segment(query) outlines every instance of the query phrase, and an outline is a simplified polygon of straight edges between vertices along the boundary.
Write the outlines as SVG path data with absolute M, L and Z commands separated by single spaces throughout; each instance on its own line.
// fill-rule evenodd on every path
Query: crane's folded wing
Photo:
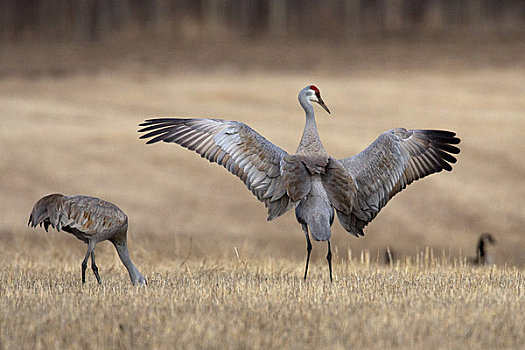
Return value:
M 49 225 L 59 231 L 63 230 L 74 234 L 81 239 L 88 238 L 96 234 L 112 233 L 116 228 L 118 232 L 125 232 L 122 228 L 127 228 L 127 215 L 115 205 L 111 203 L 98 198 L 83 195 L 65 196 L 61 194 L 51 194 L 40 199 L 34 206 L 30 216 L 28 224 L 34 227 L 43 225 L 47 232 Z
M 68 196 L 64 198 L 63 209 L 61 213 L 61 226 L 66 232 L 77 231 L 87 238 L 94 235 L 109 234 L 116 230 L 123 233 L 127 230 L 127 216 L 122 210 L 112 203 L 106 201 L 99 198 L 82 195 Z

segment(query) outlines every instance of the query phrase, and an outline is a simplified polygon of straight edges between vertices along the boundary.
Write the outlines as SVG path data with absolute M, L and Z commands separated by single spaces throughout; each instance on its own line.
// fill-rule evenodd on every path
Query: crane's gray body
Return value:
M 298 222 L 309 227 L 312 238 L 317 241 L 325 241 L 329 239 L 331 234 L 331 230 L 330 228 L 334 219 L 334 209 L 328 198 L 319 176 L 314 176 L 312 182 L 309 194 L 301 199 L 295 210 L 296 218 Z
M 90 241 L 98 242 L 110 239 L 114 237 L 116 239 L 127 232 L 128 220 L 126 214 L 115 205 L 111 203 L 98 198 L 81 195 L 65 196 L 61 194 L 53 194 L 42 198 L 35 205 L 30 217 L 30 221 L 34 223 L 33 227 L 39 224 L 43 224 L 46 229 L 49 225 L 59 231 L 63 230 L 74 235 L 80 240 L 86 243 Z
M 218 163 L 240 178 L 252 192 L 268 209 L 268 220 L 274 219 L 296 206 L 296 217 L 305 231 L 308 247 L 307 267 L 311 246 L 307 229 L 315 240 L 328 241 L 328 259 L 330 264 L 330 229 L 336 212 L 342 226 L 350 233 L 356 236 L 364 235 L 363 229 L 379 212 L 393 196 L 415 180 L 442 170 L 453 170 L 449 163 L 455 163 L 457 159 L 449 153 L 458 154 L 460 149 L 452 145 L 460 142 L 453 132 L 437 130 L 417 130 L 395 129 L 384 132 L 367 148 L 355 156 L 338 160 L 329 156 L 321 143 L 316 126 L 312 102 L 318 103 L 329 112 L 320 96 L 319 90 L 313 85 L 300 90 L 298 99 L 305 112 L 306 118 L 305 127 L 296 154 L 289 154 L 263 137 L 244 123 L 217 119 L 184 119 L 170 118 L 145 120 L 139 132 L 147 132 L 139 138 L 152 138 L 146 143 L 172 142 L 194 151 L 210 161 Z
M 38 225 L 43 226 L 47 232 L 49 226 L 59 231 L 64 231 L 70 233 L 88 245 L 88 251 L 82 265 L 83 271 L 83 282 L 85 282 L 85 266 L 90 255 L 92 259 L 92 268 L 100 284 L 100 278 L 94 260 L 94 248 L 97 243 L 106 240 L 112 241 L 121 260 L 127 269 L 133 284 L 147 284 L 144 278 L 130 260 L 127 245 L 127 237 L 128 219 L 125 213 L 114 204 L 98 198 L 81 195 L 65 196 L 61 194 L 51 194 L 40 199 L 34 206 L 30 216 L 28 224 L 34 227 Z

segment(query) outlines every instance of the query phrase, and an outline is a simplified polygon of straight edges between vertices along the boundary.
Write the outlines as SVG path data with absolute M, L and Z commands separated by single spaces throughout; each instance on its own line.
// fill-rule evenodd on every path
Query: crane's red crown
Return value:
M 320 92 L 318 88 L 314 85 L 311 85 L 310 88 L 311 89 L 313 90 L 318 98 L 320 98 Z

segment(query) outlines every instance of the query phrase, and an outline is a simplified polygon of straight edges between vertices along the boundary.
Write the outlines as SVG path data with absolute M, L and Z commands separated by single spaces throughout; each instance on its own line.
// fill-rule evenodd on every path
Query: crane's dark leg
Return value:
M 92 250 L 91 255 L 91 260 L 92 264 L 91 266 L 97 280 L 99 284 L 101 284 L 101 280 L 99 275 L 98 268 L 95 263 L 95 254 L 94 250 Z
M 302 227 L 306 237 L 307 245 L 307 254 L 306 265 L 305 269 L 304 280 L 306 280 L 307 276 L 309 261 L 312 248 L 312 245 L 309 236 L 308 232 L 308 228 L 306 224 L 303 224 Z
M 86 255 L 81 265 L 82 269 L 82 282 L 84 285 L 85 281 L 85 272 L 87 268 L 87 262 L 90 256 L 92 251 L 94 250 L 95 244 L 95 243 L 90 241 L 89 243 L 88 241 L 88 246 Z
M 328 252 L 326 258 L 328 262 L 329 268 L 330 278 L 330 282 L 332 282 L 333 281 L 332 276 L 332 270 L 331 257 L 332 259 L 331 249 L 330 240 L 327 240 L 328 244 Z

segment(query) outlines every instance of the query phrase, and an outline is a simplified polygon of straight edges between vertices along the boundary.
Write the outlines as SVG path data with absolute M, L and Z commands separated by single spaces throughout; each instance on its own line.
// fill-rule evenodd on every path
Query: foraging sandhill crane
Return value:
M 216 119 L 150 119 L 141 124 L 141 139 L 148 138 L 147 144 L 159 142 L 176 143 L 199 154 L 211 162 L 216 162 L 241 179 L 249 189 L 268 208 L 268 221 L 278 217 L 294 207 L 297 221 L 302 225 L 307 244 L 307 254 L 304 278 L 306 279 L 312 246 L 308 233 L 317 241 L 327 241 L 328 247 L 327 260 L 332 281 L 330 236 L 335 210 L 342 225 L 347 231 L 357 237 L 364 235 L 363 229 L 379 212 L 393 196 L 415 180 L 436 172 L 453 170 L 449 163 L 455 163 L 457 159 L 449 153 L 456 154 L 461 150 L 452 145 L 460 142 L 454 132 L 437 130 L 408 130 L 400 128 L 384 132 L 367 148 L 357 155 L 339 160 L 329 156 L 322 145 L 317 129 L 312 102 L 316 103 L 330 113 L 321 96 L 319 89 L 312 84 L 299 91 L 298 99 L 306 114 L 305 126 L 296 154 L 290 154 L 267 140 L 261 135 L 242 122 Z
M 128 220 L 126 214 L 114 204 L 98 198 L 81 195 L 65 196 L 61 194 L 50 194 L 37 201 L 33 208 L 29 218 L 28 226 L 34 227 L 43 225 L 47 233 L 49 225 L 58 231 L 62 230 L 73 235 L 88 245 L 87 252 L 82 264 L 82 283 L 85 283 L 85 273 L 89 257 L 91 257 L 92 268 L 99 285 L 101 281 L 95 261 L 95 244 L 108 239 L 114 245 L 121 260 L 128 271 L 131 281 L 135 285 L 144 285 L 148 283 L 131 261 L 127 246 L 127 236 Z
M 488 253 L 487 248 L 488 244 L 494 245 L 496 242 L 495 238 L 489 233 L 484 233 L 480 235 L 476 248 L 476 257 L 470 259 L 470 262 L 476 265 L 490 265 L 494 264 L 494 258 Z

